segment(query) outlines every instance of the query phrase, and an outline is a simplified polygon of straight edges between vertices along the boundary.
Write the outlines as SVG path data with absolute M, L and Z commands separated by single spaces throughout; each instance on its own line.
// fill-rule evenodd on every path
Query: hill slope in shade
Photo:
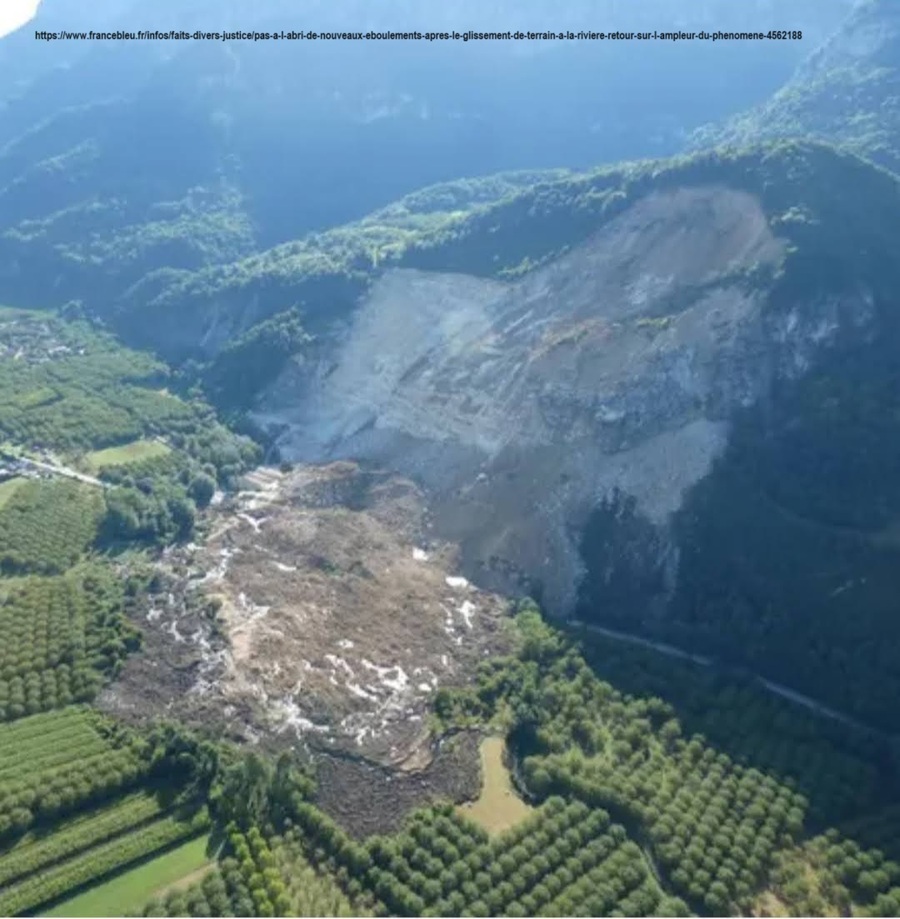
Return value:
M 785 80 L 798 60 L 847 6 L 847 0 L 822 0 L 795 10 L 793 25 L 807 30 L 804 42 L 680 43 L 340 41 L 279 42 L 38 42 L 23 32 L 0 44 L 0 74 L 10 73 L 0 93 L 0 296 L 42 307 L 81 298 L 101 305 L 154 269 L 192 270 L 227 262 L 308 232 L 353 220 L 427 184 L 506 170 L 591 167 L 603 161 L 677 153 L 690 130 L 762 100 Z M 485 5 L 466 0 L 437 8 L 396 0 L 380 5 L 265 2 L 257 4 L 126 2 L 105 5 L 90 15 L 47 0 L 34 28 L 221 29 L 497 29 L 728 28 L 773 20 L 772 5 L 762 2 L 739 8 L 725 0 L 714 0 L 688 12 L 674 4 L 578 3 L 561 10 L 546 3 Z
M 809 136 L 841 144 L 856 153 L 894 170 L 900 169 L 900 20 L 900 6 L 890 0 L 862 0 L 833 37 L 801 66 L 793 77 L 769 100 L 727 121 L 723 126 L 711 125 L 698 130 L 691 139 L 691 146 L 695 148 L 716 144 L 740 144 L 759 139 Z

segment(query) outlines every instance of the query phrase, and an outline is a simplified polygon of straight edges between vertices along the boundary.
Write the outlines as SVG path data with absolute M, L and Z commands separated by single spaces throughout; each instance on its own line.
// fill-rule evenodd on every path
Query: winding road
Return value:
M 670 657 L 687 660 L 702 666 L 709 667 L 717 664 L 728 667 L 709 657 L 688 652 L 674 646 L 629 633 L 577 620 L 570 620 L 569 625 L 586 632 L 601 635 L 608 638 L 648 648 Z M 802 706 L 817 714 L 860 730 L 888 739 L 891 735 L 865 724 L 810 697 L 756 674 L 752 674 L 757 683 L 770 692 Z

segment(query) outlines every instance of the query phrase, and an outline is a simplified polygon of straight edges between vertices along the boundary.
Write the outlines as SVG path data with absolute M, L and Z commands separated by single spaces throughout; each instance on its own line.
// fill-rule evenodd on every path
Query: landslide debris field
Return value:
M 455 548 L 429 539 L 430 524 L 421 492 L 408 480 L 376 472 L 365 472 L 349 462 L 322 467 L 302 467 L 286 474 L 266 467 L 249 475 L 246 489 L 208 510 L 204 543 L 166 551 L 161 563 L 162 583 L 143 615 L 144 649 L 128 661 L 119 680 L 103 695 L 104 707 L 140 719 L 167 714 L 218 725 L 233 736 L 276 746 L 301 741 L 311 749 L 366 758 L 381 766 L 415 772 L 428 767 L 435 753 L 427 722 L 429 702 L 439 685 L 456 685 L 474 674 L 478 659 L 507 650 L 506 600 L 475 588 L 457 573 Z
M 657 532 L 661 561 L 674 580 L 676 550 L 669 545 L 668 519 L 727 446 L 727 423 L 736 407 L 752 403 L 768 390 L 775 376 L 791 375 L 839 325 L 830 306 L 799 303 L 789 318 L 770 315 L 763 307 L 787 248 L 769 222 L 760 199 L 746 192 L 719 186 L 681 188 L 646 196 L 604 225 L 589 239 L 517 280 L 504 282 L 458 273 L 395 269 L 380 275 L 342 330 L 287 365 L 254 412 L 254 420 L 275 435 L 281 455 L 298 462 L 319 463 L 342 459 L 372 462 L 414 479 L 428 491 L 438 535 L 462 547 L 462 570 L 481 586 L 513 595 L 540 590 L 543 607 L 556 616 L 572 613 L 584 569 L 578 547 L 579 535 L 596 504 L 619 490 L 635 499 L 638 512 Z

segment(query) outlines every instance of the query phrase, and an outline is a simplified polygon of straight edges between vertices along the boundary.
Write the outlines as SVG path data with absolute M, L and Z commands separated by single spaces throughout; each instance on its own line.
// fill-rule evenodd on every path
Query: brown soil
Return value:
M 187 889 L 195 883 L 202 880 L 217 867 L 214 862 L 204 866 L 165 886 L 154 892 L 151 899 L 161 899 L 170 893 L 176 891 L 183 891 Z
M 118 681 L 102 695 L 102 705 L 118 714 L 141 720 L 165 714 L 210 727 L 228 736 L 273 747 L 298 746 L 313 749 L 324 762 L 323 798 L 336 802 L 343 792 L 328 792 L 328 776 L 349 769 L 360 776 L 382 774 L 357 759 L 390 767 L 387 790 L 403 788 L 403 801 L 436 795 L 453 797 L 459 783 L 446 772 L 446 753 L 435 754 L 428 724 L 431 701 L 438 686 L 462 684 L 473 676 L 479 661 L 509 648 L 505 600 L 458 579 L 455 547 L 429 539 L 430 526 L 424 497 L 411 482 L 342 463 L 324 467 L 303 467 L 285 475 L 270 469 L 256 470 L 242 493 L 210 510 L 202 524 L 208 535 L 202 544 L 168 552 L 159 564 L 167 583 L 138 615 L 145 636 L 143 650 L 129 659 Z M 366 811 L 362 804 L 378 791 L 367 787 L 350 810 Z M 352 760 L 324 756 L 325 751 L 352 755 Z M 405 807 L 373 803 L 376 812 Z M 477 751 L 472 750 L 470 768 L 477 774 Z
M 434 752 L 430 765 L 422 770 L 405 772 L 383 767 L 350 756 L 324 755 L 318 761 L 318 804 L 353 835 L 362 838 L 375 833 L 389 833 L 398 829 L 406 815 L 414 809 L 439 800 L 461 801 L 477 796 L 480 788 L 478 757 L 478 736 L 473 733 L 462 733 L 444 740 Z

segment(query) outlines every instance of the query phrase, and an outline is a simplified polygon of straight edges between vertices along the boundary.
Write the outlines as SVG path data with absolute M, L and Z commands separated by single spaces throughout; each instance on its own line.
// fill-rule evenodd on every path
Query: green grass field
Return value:
M 206 852 L 210 837 L 203 835 L 181 845 L 134 868 L 123 872 L 73 897 L 59 903 L 41 915 L 60 917 L 114 917 L 130 914 L 139 914 L 148 901 L 185 878 L 194 875 L 212 861 Z
M 164 456 L 171 452 L 168 446 L 158 441 L 148 440 L 137 440 L 130 443 L 92 452 L 86 455 L 84 465 L 90 471 L 95 473 L 105 466 L 123 465 Z
M 7 503 L 19 486 L 25 482 L 25 479 L 21 477 L 16 477 L 0 483 L 0 509 Z
M 482 790 L 478 799 L 470 804 L 461 805 L 458 810 L 460 814 L 478 823 L 492 835 L 500 833 L 513 827 L 533 813 L 533 808 L 521 799 L 513 786 L 510 773 L 504 761 L 505 741 L 498 737 L 489 737 L 483 741 L 480 748 L 482 771 Z

